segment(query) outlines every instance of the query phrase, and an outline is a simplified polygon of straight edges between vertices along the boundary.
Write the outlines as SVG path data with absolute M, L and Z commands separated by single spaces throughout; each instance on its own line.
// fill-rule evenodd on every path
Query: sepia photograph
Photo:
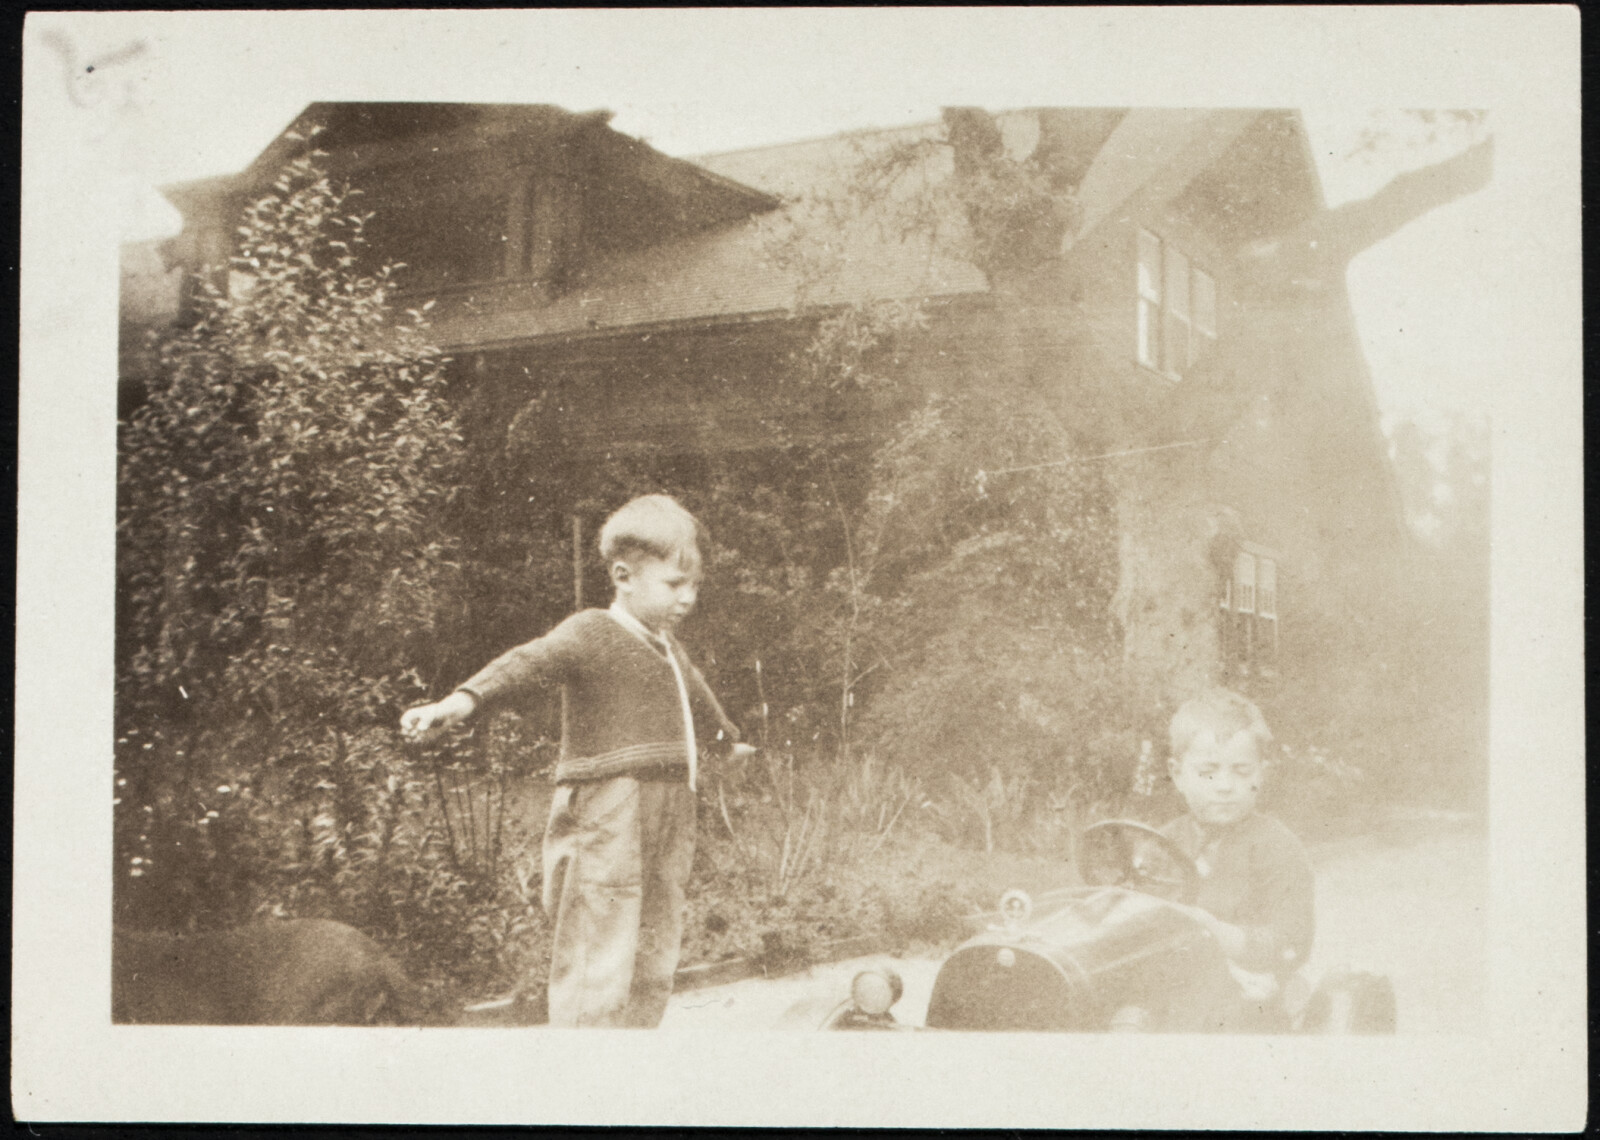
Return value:
M 19 1119 L 428 1123 L 1572 1129 L 1586 1117 L 1577 24 L 1570 9 L 843 10 L 32 14 L 25 28 L 13 1111 Z

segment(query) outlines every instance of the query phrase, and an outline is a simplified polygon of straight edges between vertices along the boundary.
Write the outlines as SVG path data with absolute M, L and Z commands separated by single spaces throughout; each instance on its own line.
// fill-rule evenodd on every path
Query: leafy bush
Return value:
M 428 343 L 422 312 L 391 318 L 393 266 L 366 269 L 364 226 L 350 192 L 333 186 L 311 150 L 289 163 L 269 194 L 243 211 L 235 256 L 198 283 L 193 322 L 165 338 L 147 400 L 121 425 L 118 516 L 117 903 L 119 921 L 174 927 L 231 923 L 264 909 L 337 917 L 402 943 L 425 971 L 472 962 L 488 947 L 481 916 L 496 890 L 481 868 L 465 868 L 447 838 L 423 758 L 403 753 L 390 727 L 403 704 L 422 693 L 421 672 L 432 673 L 439 633 L 456 615 L 461 573 L 441 518 L 459 474 L 460 438 L 444 400 L 442 359 Z

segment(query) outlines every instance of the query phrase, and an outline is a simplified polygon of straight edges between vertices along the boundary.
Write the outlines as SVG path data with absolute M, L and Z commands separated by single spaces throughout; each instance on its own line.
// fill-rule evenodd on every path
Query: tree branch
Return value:
M 1488 138 L 1448 160 L 1399 175 L 1371 197 L 1329 210 L 1317 219 L 1331 254 L 1347 261 L 1412 221 L 1445 204 L 1484 188 L 1493 172 L 1493 138 Z
M 1493 138 L 1488 138 L 1445 161 L 1399 175 L 1370 197 L 1323 211 L 1293 230 L 1274 238 L 1248 244 L 1239 256 L 1260 277 L 1287 283 L 1319 283 L 1342 271 L 1351 259 L 1432 210 L 1479 190 L 1489 182 L 1493 167 Z

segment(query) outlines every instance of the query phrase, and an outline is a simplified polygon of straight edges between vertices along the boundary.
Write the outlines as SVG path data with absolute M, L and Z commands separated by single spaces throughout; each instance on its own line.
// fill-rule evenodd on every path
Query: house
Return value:
M 778 382 L 800 356 L 819 315 L 839 306 L 900 297 L 922 301 L 932 318 L 908 371 L 929 384 L 972 384 L 1018 343 L 1059 388 L 1065 411 L 1095 422 L 1116 482 L 1121 564 L 1117 602 L 1131 678 L 1161 705 L 1206 680 L 1269 686 L 1280 657 L 1316 634 L 1297 619 L 1313 597 L 1324 614 L 1380 593 L 1405 533 L 1339 263 L 1276 257 L 1277 242 L 1327 214 L 1302 124 L 1294 111 L 1087 108 L 946 115 L 945 121 L 680 160 L 612 130 L 604 113 L 576 114 L 550 106 L 314 103 L 242 173 L 164 189 L 184 215 L 184 231 L 164 247 L 167 261 L 194 274 L 225 259 L 240 206 L 265 190 L 314 124 L 330 172 L 362 188 L 376 254 L 406 262 L 406 298 L 434 300 L 433 337 L 450 353 L 468 435 L 515 465 L 642 446 L 683 456 L 769 446 L 778 428 L 790 436 L 854 431 L 863 409 Z M 926 233 L 860 222 L 840 226 L 826 269 L 778 254 L 785 229 L 847 186 L 862 157 L 901 147 L 932 183 L 958 177 L 973 121 L 1012 158 L 1041 160 L 1076 199 L 1077 224 L 1025 274 L 1003 282 Z M 994 320 L 1006 304 L 1025 314 L 1018 324 Z

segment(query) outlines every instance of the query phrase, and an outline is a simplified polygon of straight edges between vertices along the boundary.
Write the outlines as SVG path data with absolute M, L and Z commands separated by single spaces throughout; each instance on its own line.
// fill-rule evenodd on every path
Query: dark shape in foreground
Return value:
M 1293 979 L 1264 1003 L 1241 1002 L 1224 955 L 1206 929 L 1180 906 L 1192 901 L 1198 881 L 1197 870 L 1175 845 L 1145 825 L 1118 819 L 1087 828 L 1079 845 L 1078 866 L 1088 886 L 1043 894 L 1037 906 L 1020 890 L 1003 895 L 997 921 L 956 949 L 939 968 L 928 1009 L 925 1028 L 1006 1031 L 1214 1031 L 1393 1034 L 1397 1023 L 1394 990 L 1386 976 L 1345 970 L 1330 973 L 1308 998 L 1304 979 Z M 904 989 L 892 968 L 857 974 L 849 996 L 822 1023 L 828 1029 L 905 1029 L 890 1011 Z
M 257 922 L 230 931 L 185 935 L 117 930 L 113 937 L 112 1021 L 123 1024 L 326 1025 L 413 1024 L 420 1021 L 415 989 L 397 964 L 371 938 L 342 923 L 318 918 Z

